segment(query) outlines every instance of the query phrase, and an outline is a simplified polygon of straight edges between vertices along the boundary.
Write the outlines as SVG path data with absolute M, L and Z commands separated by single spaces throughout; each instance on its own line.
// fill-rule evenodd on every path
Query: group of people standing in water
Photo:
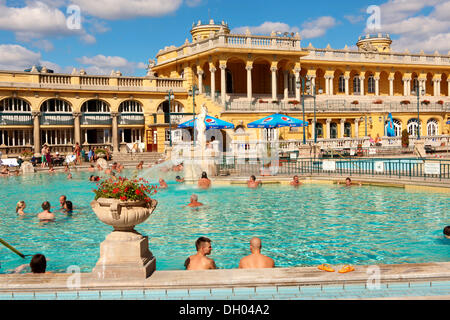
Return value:
M 51 210 L 51 205 L 48 201 L 44 201 L 41 206 L 42 210 L 43 211 L 36 215 L 40 222 L 51 222 L 55 220 L 56 216 Z M 70 201 L 68 201 L 66 195 L 59 196 L 60 207 L 60 211 L 68 216 L 71 216 L 73 212 L 73 203 Z M 20 216 L 25 216 L 28 214 L 24 212 L 26 205 L 25 201 L 19 201 L 16 206 L 16 213 Z

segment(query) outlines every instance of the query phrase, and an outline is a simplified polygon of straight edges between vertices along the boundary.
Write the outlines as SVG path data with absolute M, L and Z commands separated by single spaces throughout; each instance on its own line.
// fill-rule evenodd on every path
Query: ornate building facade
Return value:
M 315 131 L 319 140 L 357 139 L 369 136 L 384 136 L 388 113 L 392 113 L 396 132 L 400 137 L 402 129 L 407 129 L 412 137 L 418 134 L 418 129 L 423 137 L 437 137 L 449 134 L 448 120 L 450 115 L 450 55 L 398 52 L 391 52 L 392 39 L 386 34 L 360 36 L 356 49 L 317 49 L 311 45 L 304 47 L 298 34 L 281 34 L 274 32 L 269 36 L 255 36 L 248 31 L 241 35 L 232 34 L 226 22 L 216 24 L 212 19 L 207 25 L 200 22 L 191 28 L 192 39 L 180 47 L 167 47 L 159 51 L 146 77 L 124 77 L 117 71 L 108 76 L 92 76 L 76 70 L 69 74 L 53 74 L 34 68 L 29 72 L 0 71 L 0 150 L 5 154 L 15 154 L 28 147 L 38 154 L 44 142 L 60 152 L 70 152 L 74 143 L 79 142 L 85 148 L 96 146 L 108 147 L 115 152 L 124 150 L 127 143 L 143 142 L 147 151 L 164 152 L 168 140 L 173 140 L 177 125 L 200 111 L 200 105 L 206 104 L 209 114 L 235 124 L 236 132 L 223 132 L 224 140 L 230 140 L 254 129 L 246 129 L 248 123 L 279 111 L 300 119 L 304 117 L 311 124 L 306 130 L 306 139 L 313 139 Z M 290 141 L 303 140 L 303 130 L 281 129 L 277 134 L 277 139 Z M 195 108 L 190 91 L 197 89 Z M 173 96 L 170 105 L 167 97 L 169 90 Z M 419 108 L 420 122 L 416 121 Z

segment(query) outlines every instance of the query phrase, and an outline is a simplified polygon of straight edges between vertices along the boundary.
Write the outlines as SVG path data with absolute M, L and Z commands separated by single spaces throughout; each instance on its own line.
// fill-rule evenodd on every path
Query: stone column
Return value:
M 247 96 L 249 101 L 251 101 L 253 99 L 252 90 L 252 71 L 253 67 L 252 65 L 248 65 L 246 66 L 247 74 Z
M 330 95 L 334 95 L 334 78 L 335 77 L 331 76 L 329 78 L 329 93 Z
M 326 122 L 326 139 L 332 139 L 330 138 L 331 136 L 331 130 L 330 126 L 332 119 L 327 119 Z
M 81 133 L 80 118 L 82 115 L 83 114 L 79 112 L 75 112 L 73 113 L 74 121 L 74 143 L 76 143 L 78 142 L 81 147 Z
M 198 73 L 198 80 L 199 78 L 198 85 L 199 93 L 202 94 L 203 94 L 203 78 L 204 72 L 203 70 L 199 70 Z
M 391 77 L 387 80 L 389 80 L 389 94 L 390 96 L 394 96 L 394 78 Z
M 32 113 L 33 123 L 33 129 L 34 149 L 34 153 L 36 154 L 40 154 L 41 150 L 40 131 L 40 112 L 33 111 Z
M 448 86 L 448 96 L 450 96 L 450 76 L 447 80 Z
M 342 120 L 341 118 L 340 125 L 341 125 L 340 132 L 340 138 L 344 138 L 345 124 L 346 119 L 344 117 Z
M 359 118 L 358 118 L 356 119 L 355 120 L 355 138 L 359 138 Z
M 325 77 L 325 94 L 328 95 L 329 95 L 329 81 L 328 81 L 329 79 L 326 75 Z
M 360 76 L 360 94 L 361 96 L 365 96 L 365 86 L 364 84 L 365 78 L 364 76 Z
M 119 113 L 115 112 L 111 112 L 112 122 L 112 139 L 113 149 L 113 153 L 116 154 L 120 152 L 119 148 L 118 133 L 118 119 Z
M 350 77 L 349 76 L 345 76 L 344 78 L 345 82 L 345 95 L 347 95 L 348 97 L 349 93 L 349 81 Z
M 277 67 L 272 66 L 271 68 L 272 76 L 272 100 L 277 100 Z
M 437 81 L 435 80 L 433 80 L 433 96 L 437 96 Z
M 404 86 L 403 91 L 403 95 L 406 96 L 407 96 L 407 80 L 405 79 L 403 79 L 403 88 Z
M 379 85 L 380 83 L 380 77 L 376 77 L 374 78 L 375 82 L 375 95 L 378 96 L 380 95 Z
M 441 80 L 436 80 L 437 88 L 437 96 L 440 97 L 441 95 Z
M 221 73 L 221 102 L 224 106 L 226 102 L 226 65 L 220 65 Z
M 289 71 L 284 70 L 284 100 L 288 100 L 289 98 Z
M 210 67 L 211 77 L 211 97 L 214 102 L 215 98 L 215 93 L 216 89 L 215 84 L 215 72 L 218 70 L 214 67 Z

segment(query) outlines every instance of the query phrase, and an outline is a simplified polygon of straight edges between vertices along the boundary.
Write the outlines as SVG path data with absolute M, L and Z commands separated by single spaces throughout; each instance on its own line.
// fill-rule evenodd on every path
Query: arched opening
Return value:
M 448 90 L 449 86 L 448 79 L 448 74 L 443 73 L 441 79 L 441 96 L 449 96 L 449 92 Z
M 394 75 L 394 96 L 403 96 L 403 88 L 404 90 L 403 83 L 403 75 L 401 72 L 397 71 Z
M 326 94 L 325 89 L 326 88 L 325 83 L 325 72 L 323 69 L 319 68 L 316 71 L 316 88 L 320 88 L 323 89 L 324 94 Z
M 22 146 L 31 148 L 33 141 L 33 131 L 31 127 L 33 123 L 30 104 L 26 100 L 18 98 L 12 98 L 7 98 L 0 101 L 0 126 L 31 126 L 27 129 L 12 129 L 4 128 L 0 129 L 0 145 L 4 145 L 8 147 L 15 147 Z M 10 149 L 5 152 L 9 153 Z
M 389 75 L 387 72 L 383 71 L 380 74 L 380 78 L 379 85 L 380 95 L 383 95 L 388 96 L 389 94 Z
M 119 107 L 119 117 L 118 121 L 119 127 L 119 131 L 118 133 L 122 144 L 131 143 L 139 143 L 143 142 L 145 120 L 141 103 L 135 100 L 128 100 L 122 102 Z
M 393 119 L 393 125 L 396 137 L 400 137 L 402 133 L 402 125 L 401 121 L 397 119 Z M 385 123 L 385 131 L 386 133 L 389 126 L 390 126 L 390 122 L 388 119 Z
M 31 113 L 31 108 L 29 103 L 23 99 L 19 98 L 7 98 L 0 101 L 0 112 L 14 112 L 27 113 Z
M 334 75 L 333 84 L 334 90 L 337 94 L 341 94 L 345 93 L 345 80 L 343 71 L 338 69 L 338 70 L 335 71 Z
M 328 138 L 333 139 L 337 139 L 338 137 L 338 127 L 337 123 L 333 122 L 331 122 L 330 125 L 330 137 Z
M 418 127 L 421 132 L 422 125 L 420 121 L 420 129 L 419 127 L 417 119 L 410 119 L 407 124 L 407 130 L 409 134 L 410 135 L 414 136 L 418 136 Z
M 351 123 L 347 122 L 345 122 L 344 127 L 344 138 L 348 138 L 352 137 L 352 127 Z
M 431 96 L 435 95 L 434 94 L 433 73 L 429 73 L 427 74 L 426 85 L 426 95 Z
M 271 82 L 272 84 L 271 75 L 271 65 L 269 61 L 260 58 L 255 60 L 253 64 L 252 75 L 252 86 L 254 94 L 263 95 L 271 95 Z
M 435 136 L 439 135 L 439 125 L 438 121 L 434 119 L 429 119 L 427 123 L 427 136 Z
M 80 123 L 83 128 L 82 133 L 84 140 L 83 144 L 92 145 L 110 145 L 112 137 L 111 133 L 112 119 L 109 105 L 105 101 L 97 99 L 92 99 L 84 102 L 81 108 L 82 115 Z
M 318 122 L 317 121 L 316 126 L 317 138 L 322 138 L 324 137 L 323 124 Z
M 368 72 L 366 73 L 367 89 L 367 94 L 372 95 L 374 95 L 376 92 L 375 77 L 373 73 L 372 72 Z

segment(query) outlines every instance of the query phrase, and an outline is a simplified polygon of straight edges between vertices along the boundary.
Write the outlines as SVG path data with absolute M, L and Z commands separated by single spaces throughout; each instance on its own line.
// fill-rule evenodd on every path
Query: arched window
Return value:
M 353 90 L 354 94 L 361 94 L 361 82 L 359 75 L 355 75 L 353 79 Z
M 48 113 L 72 113 L 72 108 L 70 104 L 67 101 L 59 99 L 51 99 L 44 101 L 44 102 L 41 106 L 41 112 Z
M 434 136 L 439 135 L 439 126 L 437 121 L 433 119 L 430 119 L 427 123 L 427 135 L 430 136 Z
M 418 136 L 418 123 L 417 119 L 412 119 L 408 121 L 407 128 L 409 134 L 413 136 Z M 420 125 L 420 131 L 421 129 L 421 123 Z
M 245 128 L 244 126 L 240 125 L 238 126 L 237 126 L 234 132 L 235 135 L 246 135 Z
M 345 79 L 344 75 L 342 75 L 339 77 L 339 81 L 338 92 L 340 93 L 344 93 L 345 91 Z
M 87 101 L 82 105 L 81 112 L 86 113 L 109 113 L 110 111 L 109 107 L 107 103 L 101 100 L 91 100 Z
M 370 75 L 368 79 L 368 93 L 374 94 L 375 92 L 375 80 L 373 75 Z
M 419 87 L 419 82 L 417 77 L 413 79 L 412 84 L 413 84 L 412 87 L 412 92 L 417 92 L 417 91 Z
M 395 133 L 397 137 L 401 136 L 402 130 L 402 125 L 401 121 L 397 120 L 398 119 L 393 119 L 393 128 L 394 126 Z M 385 134 L 386 134 L 388 126 L 390 125 L 390 121 L 388 119 L 385 124 Z
M 0 112 L 17 112 L 30 113 L 31 109 L 30 104 L 26 101 L 22 99 L 18 98 L 8 98 L 0 101 Z
M 121 113 L 143 113 L 143 111 L 141 105 L 138 101 L 132 100 L 129 100 L 125 101 L 120 104 L 119 111 Z

